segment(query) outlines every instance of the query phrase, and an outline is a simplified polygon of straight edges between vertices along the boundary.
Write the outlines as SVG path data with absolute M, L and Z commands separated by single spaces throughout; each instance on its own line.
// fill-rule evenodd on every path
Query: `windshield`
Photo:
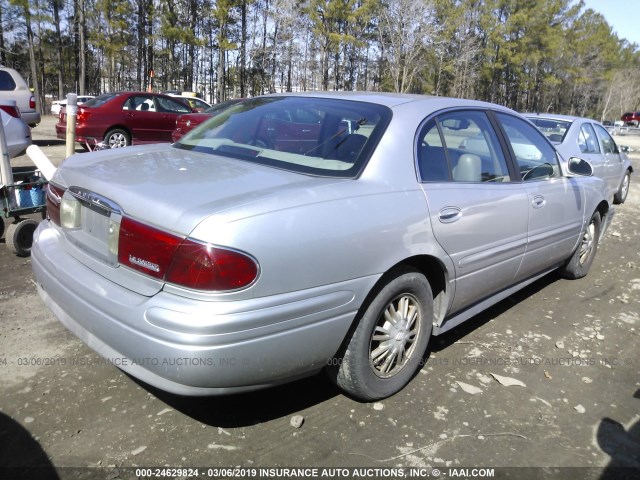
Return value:
M 383 106 L 355 101 L 295 96 L 261 97 L 244 101 L 232 106 L 200 125 L 174 144 L 175 148 L 186 149 L 234 158 L 306 174 L 349 178 L 357 176 L 363 168 L 391 117 L 391 111 Z

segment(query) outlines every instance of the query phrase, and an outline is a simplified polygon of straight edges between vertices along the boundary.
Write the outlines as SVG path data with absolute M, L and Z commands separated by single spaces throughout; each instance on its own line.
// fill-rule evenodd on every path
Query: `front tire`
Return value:
M 363 306 L 357 320 L 357 326 L 341 351 L 329 373 L 333 381 L 348 394 L 360 400 L 369 401 L 385 398 L 398 392 L 409 382 L 419 368 L 431 334 L 433 317 L 433 297 L 429 283 L 423 275 L 414 269 L 402 268 L 388 275 L 387 279 L 377 287 Z
M 596 211 L 591 218 L 582 236 L 579 246 L 564 266 L 561 272 L 564 278 L 573 279 L 577 279 L 586 276 L 595 257 L 597 250 L 601 228 L 601 215 Z
M 120 148 L 125 147 L 131 145 L 131 139 L 127 131 L 117 128 L 111 130 L 107 132 L 104 139 L 104 143 L 110 147 L 108 148 Z
M 621 184 L 619 189 L 614 196 L 614 204 L 621 204 L 625 202 L 628 194 L 630 183 L 630 172 L 627 170 Z

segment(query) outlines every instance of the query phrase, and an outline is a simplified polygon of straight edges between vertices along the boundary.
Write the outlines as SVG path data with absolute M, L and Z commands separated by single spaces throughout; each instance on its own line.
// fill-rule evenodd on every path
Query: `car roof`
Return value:
M 525 117 L 530 119 L 535 118 L 566 121 L 572 122 L 580 120 L 583 121 L 587 121 L 592 123 L 601 124 L 599 121 L 586 117 L 556 114 L 551 114 L 529 113 L 522 113 Z
M 267 95 L 268 96 L 294 96 L 337 99 L 341 99 L 374 103 L 392 108 L 400 105 L 412 103 L 436 103 L 434 110 L 452 107 L 467 107 L 471 106 L 489 108 L 496 110 L 502 110 L 506 112 L 513 112 L 513 110 L 499 105 L 481 101 L 446 97 L 412 94 L 385 92 L 319 92 L 291 92 Z

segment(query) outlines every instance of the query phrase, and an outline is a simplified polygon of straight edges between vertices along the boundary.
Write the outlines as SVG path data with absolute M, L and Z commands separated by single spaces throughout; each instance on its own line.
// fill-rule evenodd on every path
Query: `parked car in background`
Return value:
M 15 101 L 24 121 L 31 127 L 34 127 L 41 122 L 41 115 L 36 108 L 36 101 L 34 96 L 27 84 L 19 72 L 11 68 L 0 67 L 0 100 L 11 100 Z
M 180 100 L 184 103 L 190 106 L 194 111 L 198 112 L 202 112 L 211 107 L 211 104 L 199 98 L 194 96 L 176 95 L 171 95 L 171 96 Z
M 629 126 L 638 127 L 640 123 L 640 112 L 636 111 L 632 112 L 630 112 L 624 113 L 621 119 L 624 123 L 625 125 Z
M 142 92 L 122 92 L 104 94 L 90 100 L 79 107 L 76 120 L 76 141 L 88 146 L 103 142 L 111 148 L 117 148 L 136 144 L 170 142 L 177 118 L 183 114 L 193 112 L 191 108 L 176 98 L 161 94 Z M 66 111 L 63 107 L 56 125 L 57 138 L 66 139 Z
M 202 112 L 182 115 L 177 119 L 175 127 L 172 133 L 172 142 L 176 142 L 184 135 L 205 121 L 219 114 L 228 108 L 242 101 L 242 99 L 233 99 L 212 106 Z
M 261 388 L 309 375 L 326 368 L 333 381 L 351 396 L 364 400 L 382 399 L 402 389 L 419 370 L 429 341 L 557 268 L 569 279 L 586 276 L 612 215 L 603 180 L 592 176 L 589 163 L 576 158 L 569 162 L 566 176 L 554 148 L 530 122 L 506 107 L 476 101 L 398 94 L 325 92 L 266 96 L 246 100 L 171 145 L 139 146 L 126 151 L 108 150 L 66 158 L 50 181 L 47 209 L 49 221 L 41 222 L 34 239 L 32 263 L 39 294 L 61 322 L 91 347 L 130 374 L 158 388 L 183 395 L 215 395 Z M 467 130 L 480 131 L 488 147 L 474 154 L 458 147 Z M 538 153 L 520 157 L 513 146 L 517 140 Z
M 0 100 L 0 112 L 2 124 L 7 144 L 9 157 L 12 158 L 23 153 L 26 149 L 32 143 L 31 130 L 21 117 L 20 112 L 16 105 L 16 102 L 12 100 Z
M 61 109 L 67 105 L 67 98 L 52 102 L 51 110 L 51 114 L 58 116 L 60 113 Z M 90 95 L 78 95 L 77 98 L 77 105 L 81 105 L 85 103 L 95 97 Z
M 526 114 L 527 118 L 535 124 L 555 146 L 565 160 L 574 157 L 584 158 L 592 165 L 595 175 L 604 179 L 608 185 L 609 195 L 617 205 L 625 202 L 629 190 L 631 174 L 633 170 L 632 165 L 626 153 L 622 152 L 604 126 L 600 123 L 591 119 L 572 116 L 556 115 Z

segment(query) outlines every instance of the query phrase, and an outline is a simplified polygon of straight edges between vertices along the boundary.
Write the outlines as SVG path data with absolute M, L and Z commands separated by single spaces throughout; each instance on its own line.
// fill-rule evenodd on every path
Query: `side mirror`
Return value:
M 571 157 L 568 162 L 568 169 L 569 173 L 576 175 L 583 176 L 593 176 L 593 168 L 590 163 L 585 160 L 581 159 L 577 157 Z

